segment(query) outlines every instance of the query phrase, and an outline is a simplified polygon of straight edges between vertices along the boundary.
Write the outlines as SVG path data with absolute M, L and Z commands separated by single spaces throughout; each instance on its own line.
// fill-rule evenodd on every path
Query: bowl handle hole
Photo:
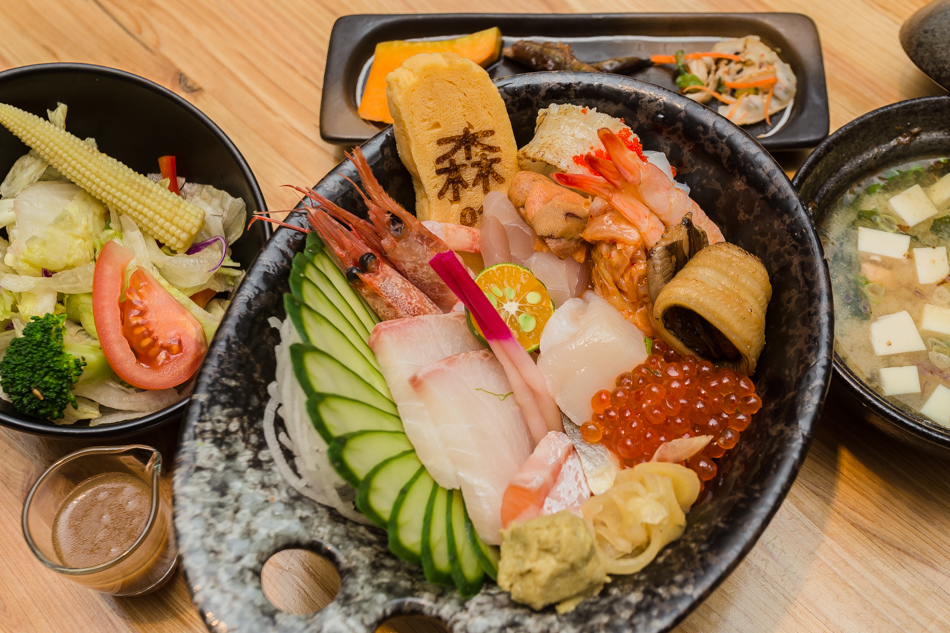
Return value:
M 388 618 L 380 624 L 374 633 L 448 633 L 448 629 L 442 621 L 436 618 L 420 615 L 405 615 Z
M 261 582 L 263 591 L 268 600 L 278 609 L 285 612 L 298 615 L 312 614 L 322 609 L 334 599 L 340 590 L 341 581 L 336 565 L 326 558 L 308 549 L 298 548 L 282 549 L 270 556 L 264 564 L 261 574 Z

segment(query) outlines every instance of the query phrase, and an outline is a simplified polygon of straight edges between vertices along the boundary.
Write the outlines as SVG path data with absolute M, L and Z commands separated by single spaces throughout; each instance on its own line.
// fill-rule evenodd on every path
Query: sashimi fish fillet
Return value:
M 501 512 L 502 527 L 508 528 L 510 524 L 543 515 L 551 514 L 566 509 L 573 510 L 591 495 L 579 459 L 569 436 L 563 432 L 551 431 L 545 435 L 525 462 L 509 483 L 504 493 Z
M 581 436 L 579 427 L 572 422 L 567 416 L 562 413 L 562 421 L 567 435 L 571 439 L 583 470 L 589 490 L 595 495 L 603 493 L 612 486 L 620 469 L 620 462 L 613 453 L 602 444 L 590 444 Z
M 427 408 L 432 419 L 439 428 L 447 456 L 455 467 L 468 513 L 478 534 L 486 543 L 500 544 L 501 517 L 500 513 L 503 494 L 509 482 L 532 452 L 532 441 L 519 407 L 511 395 L 511 388 L 501 365 L 492 353 L 484 350 L 454 355 L 431 364 L 417 372 L 409 381 Z
M 376 325 L 367 343 L 376 356 L 382 372 L 394 399 L 406 433 L 420 460 L 437 483 L 447 489 L 459 488 L 459 482 L 455 468 L 442 442 L 439 432 L 409 381 L 418 370 L 434 362 L 455 354 L 483 349 L 483 345 L 469 332 L 463 313 L 454 312 L 449 314 L 427 315 L 384 321 Z

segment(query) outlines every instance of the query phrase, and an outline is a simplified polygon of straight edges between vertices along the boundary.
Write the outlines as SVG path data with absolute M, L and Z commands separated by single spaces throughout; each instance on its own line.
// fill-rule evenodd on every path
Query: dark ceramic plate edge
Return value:
M 950 444 L 950 431 L 941 430 L 934 422 L 900 409 L 875 392 L 865 389 L 863 382 L 848 366 L 835 350 L 833 356 L 833 377 L 848 387 L 847 393 L 854 405 L 870 414 L 873 423 L 884 432 L 899 439 L 908 439 L 900 433 L 896 433 L 889 425 L 900 424 L 913 438 L 914 444 L 935 454 L 945 456 Z M 814 199 L 829 196 L 844 185 L 824 181 L 808 190 L 803 190 L 812 172 L 839 149 L 840 141 L 861 128 L 870 125 L 880 129 L 894 129 L 891 117 L 905 109 L 915 108 L 923 111 L 950 108 L 950 95 L 937 95 L 920 97 L 887 105 L 862 115 L 841 127 L 807 157 L 792 179 L 792 185 L 802 198 L 806 211 L 814 223 L 816 210 Z M 906 138 L 900 134 L 893 140 L 882 147 L 867 149 L 881 161 L 872 168 L 869 159 L 858 157 L 864 171 L 861 177 L 867 176 L 870 171 L 905 162 L 908 158 L 889 158 L 889 151 L 906 146 L 913 142 L 913 137 Z M 856 395 L 860 391 L 867 395 L 869 399 L 863 400 Z M 892 422 L 896 418 L 904 418 L 900 423 Z M 914 123 L 908 119 L 909 126 Z
M 697 25 L 693 34 L 735 36 L 758 34 L 767 42 L 771 39 L 781 39 L 784 46 L 799 63 L 792 65 L 799 82 L 794 111 L 786 127 L 770 137 L 756 139 L 765 149 L 778 150 L 814 147 L 828 136 L 830 123 L 827 92 L 820 41 L 816 25 L 810 17 L 796 13 L 704 13 L 552 14 L 473 14 L 357 14 L 338 17 L 331 32 L 322 92 L 319 127 L 322 140 L 333 144 L 352 145 L 362 143 L 384 128 L 361 119 L 357 113 L 356 88 L 360 70 L 370 57 L 377 42 L 400 38 L 448 36 L 499 26 L 504 37 L 576 37 L 580 26 L 596 32 L 617 35 L 649 35 L 666 29 Z M 708 23 L 727 20 L 733 26 L 711 30 Z M 489 69 L 495 79 L 502 77 L 493 70 Z
M 208 129 L 235 159 L 252 190 L 253 207 L 264 212 L 267 208 L 259 185 L 245 158 L 223 130 L 198 108 L 185 99 L 155 82 L 133 73 L 110 67 L 80 63 L 65 62 L 40 64 L 12 68 L 0 72 L 0 80 L 36 74 L 53 74 L 64 72 L 106 76 L 142 87 L 166 99 L 186 111 Z M 190 402 L 190 396 L 166 408 L 134 419 L 93 427 L 85 425 L 57 425 L 49 421 L 14 417 L 0 410 L 0 425 L 19 431 L 41 436 L 92 439 L 113 439 L 131 436 L 162 425 L 181 416 Z M 273 232 L 268 224 L 264 223 L 264 243 Z

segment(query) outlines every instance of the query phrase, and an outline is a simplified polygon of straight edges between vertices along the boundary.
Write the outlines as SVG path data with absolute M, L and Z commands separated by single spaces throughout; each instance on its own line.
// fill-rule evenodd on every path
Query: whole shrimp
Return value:
M 340 263 L 350 284 L 382 320 L 429 314 L 442 314 L 441 310 L 422 292 L 372 251 L 359 237 L 336 222 L 326 212 L 310 208 L 307 213 L 310 223 L 327 245 Z
M 451 311 L 458 301 L 454 294 L 429 265 L 430 259 L 437 253 L 450 250 L 447 244 L 428 229 L 413 215 L 401 207 L 383 188 L 374 175 L 360 148 L 356 147 L 347 157 L 353 162 L 360 176 L 362 188 L 351 182 L 367 205 L 369 222 L 343 209 L 311 190 L 297 189 L 336 218 L 352 227 L 366 243 L 382 255 L 403 275 L 445 312 Z
M 568 174 L 558 173 L 553 176 L 559 183 L 604 197 L 639 229 L 648 249 L 659 240 L 665 227 L 678 224 L 687 213 L 692 213 L 693 223 L 705 231 L 710 244 L 723 241 L 724 237 L 718 227 L 686 193 L 675 186 L 674 182 L 658 167 L 642 159 L 633 151 L 628 148 L 618 136 L 606 128 L 598 130 L 598 135 L 611 159 L 610 161 L 589 154 L 586 158 L 588 166 L 600 175 Z

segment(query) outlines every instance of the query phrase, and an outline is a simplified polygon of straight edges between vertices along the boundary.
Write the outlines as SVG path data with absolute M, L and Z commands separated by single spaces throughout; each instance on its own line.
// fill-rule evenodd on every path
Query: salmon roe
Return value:
M 702 452 L 689 459 L 686 465 L 695 471 L 703 482 L 708 482 L 717 476 L 717 460 L 738 444 L 741 433 L 748 428 L 752 417 L 761 407 L 761 401 L 750 378 L 727 368 L 717 368 L 710 362 L 691 356 L 681 356 L 660 340 L 654 340 L 650 355 L 645 362 L 631 371 L 620 374 L 612 391 L 600 390 L 592 398 L 593 418 L 581 426 L 581 434 L 589 443 L 601 443 L 618 456 L 624 466 L 630 467 L 649 460 L 662 443 L 675 439 L 707 435 L 714 437 Z

